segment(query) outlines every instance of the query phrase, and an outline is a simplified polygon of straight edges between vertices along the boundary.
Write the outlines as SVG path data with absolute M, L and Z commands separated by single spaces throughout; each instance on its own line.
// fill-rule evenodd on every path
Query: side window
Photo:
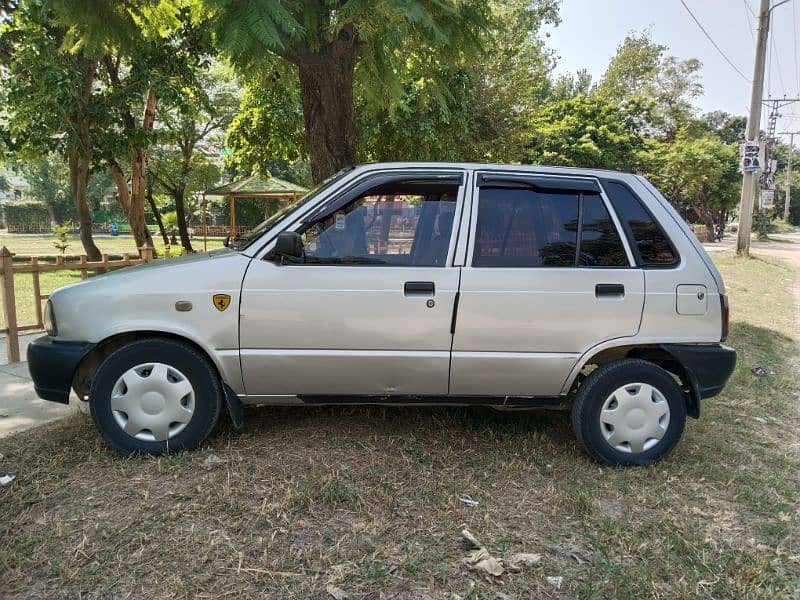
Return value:
M 547 267 L 574 266 L 576 254 L 579 193 L 546 193 L 524 188 L 491 188 L 481 187 L 479 197 L 475 246 L 473 257 L 473 267 Z
M 599 194 L 570 191 L 550 191 L 546 192 L 523 188 L 480 188 L 473 267 L 629 267 L 629 262 L 621 238 Z
M 583 204 L 581 214 L 581 229 L 580 250 L 578 260 L 578 266 L 597 267 L 628 267 L 629 263 L 622 241 L 601 196 L 597 194 L 588 194 L 583 196 Z
M 453 228 L 458 184 L 411 182 L 397 182 L 370 189 L 331 214 L 324 214 L 304 226 L 300 232 L 304 243 L 307 264 L 363 264 L 401 266 L 445 266 Z
M 658 267 L 673 266 L 679 262 L 677 254 L 664 231 L 629 188 L 622 183 L 611 181 L 604 181 L 603 186 L 619 218 L 628 230 L 628 235 L 639 256 L 639 266 L 654 266 Z

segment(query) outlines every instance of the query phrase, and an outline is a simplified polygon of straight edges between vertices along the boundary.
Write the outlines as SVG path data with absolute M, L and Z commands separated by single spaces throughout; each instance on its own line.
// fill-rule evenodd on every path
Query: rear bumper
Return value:
M 27 350 L 27 357 L 29 369 L 37 395 L 41 398 L 50 401 L 67 404 L 74 375 L 77 367 L 85 355 L 94 347 L 94 343 L 82 342 L 59 342 L 48 336 L 43 336 L 30 343 Z
M 661 347 L 676 359 L 683 367 L 697 397 L 701 399 L 716 396 L 721 392 L 735 368 L 737 359 L 736 351 L 732 348 L 721 344 L 700 345 L 688 344 L 666 344 Z

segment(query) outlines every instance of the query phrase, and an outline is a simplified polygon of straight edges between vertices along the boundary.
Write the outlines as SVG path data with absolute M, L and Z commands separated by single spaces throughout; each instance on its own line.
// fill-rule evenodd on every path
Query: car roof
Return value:
M 571 167 L 537 165 L 480 163 L 468 162 L 418 162 L 409 161 L 405 162 L 390 162 L 364 163 L 356 166 L 355 170 L 362 172 L 377 170 L 383 170 L 417 168 L 434 168 L 438 169 L 447 168 L 470 170 L 480 170 L 526 172 L 545 174 L 607 178 L 626 180 L 637 179 L 636 175 L 620 171 Z

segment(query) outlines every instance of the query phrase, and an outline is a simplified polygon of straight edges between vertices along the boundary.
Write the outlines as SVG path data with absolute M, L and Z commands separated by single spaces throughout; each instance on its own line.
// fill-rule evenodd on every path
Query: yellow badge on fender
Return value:
M 215 294 L 213 297 L 213 305 L 220 311 L 225 311 L 230 304 L 231 300 L 231 296 L 227 294 Z

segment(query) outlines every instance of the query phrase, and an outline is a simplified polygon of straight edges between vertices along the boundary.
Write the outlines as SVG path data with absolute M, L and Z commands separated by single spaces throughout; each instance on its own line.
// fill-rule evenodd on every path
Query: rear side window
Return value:
M 580 250 L 578 258 L 578 265 L 588 267 L 626 267 L 630 265 L 619 234 L 601 197 L 596 194 L 583 195 L 583 202 L 581 214 L 581 229 Z
M 622 222 L 633 248 L 638 257 L 637 261 L 640 266 L 661 267 L 675 266 L 679 261 L 677 253 L 663 230 L 643 205 L 640 199 L 624 184 L 612 181 L 604 181 L 603 186 L 619 218 Z
M 502 188 L 480 187 L 473 267 L 576 267 L 629 266 L 622 242 L 600 196 L 596 194 L 583 194 L 573 191 L 542 191 L 526 188 Z

